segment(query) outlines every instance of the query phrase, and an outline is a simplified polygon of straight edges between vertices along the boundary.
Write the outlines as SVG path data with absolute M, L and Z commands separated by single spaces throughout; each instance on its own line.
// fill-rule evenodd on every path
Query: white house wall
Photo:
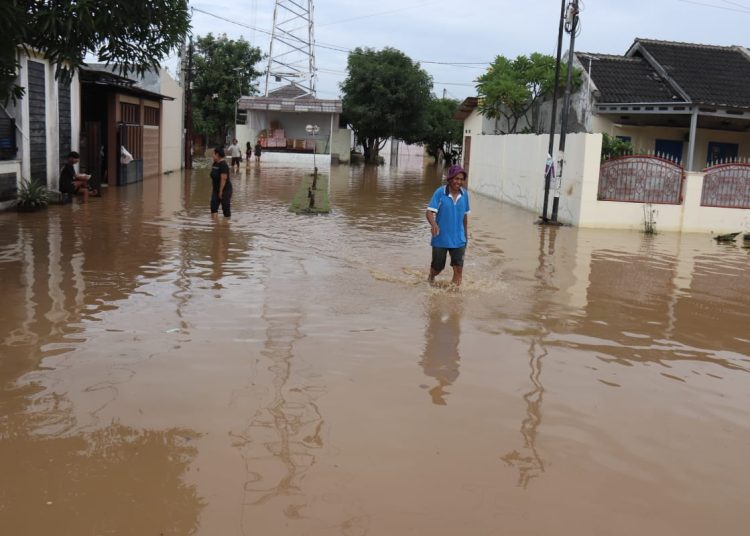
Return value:
M 548 135 L 496 135 L 472 136 L 469 178 L 468 184 L 471 191 L 530 210 L 538 215 L 542 212 L 544 193 L 544 171 L 547 158 L 549 141 Z M 558 217 L 563 223 L 578 224 L 581 208 L 581 196 L 585 174 L 594 174 L 598 179 L 598 161 L 601 148 L 601 135 L 571 134 L 566 137 L 566 160 L 561 191 Z M 597 165 L 593 170 L 590 164 L 591 154 L 595 154 Z M 551 211 L 553 192 L 550 192 L 549 211 Z M 555 147 L 559 142 L 559 136 L 555 137 Z
M 464 136 L 471 136 L 482 135 L 486 125 L 487 119 L 483 116 L 475 109 L 471 113 L 464 122 Z
M 183 149 L 184 145 L 183 112 L 184 92 L 182 87 L 171 76 L 168 71 L 162 68 L 160 72 L 160 93 L 166 96 L 173 97 L 174 101 L 162 100 L 161 123 L 161 144 L 162 152 L 161 159 L 162 172 L 178 170 L 182 168 L 184 156 Z

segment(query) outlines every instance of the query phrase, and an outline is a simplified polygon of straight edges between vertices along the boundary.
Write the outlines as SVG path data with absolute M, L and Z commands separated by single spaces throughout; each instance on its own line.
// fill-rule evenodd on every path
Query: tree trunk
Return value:
M 365 161 L 366 164 L 375 165 L 379 165 L 379 149 L 380 151 L 379 140 L 376 138 L 368 138 L 363 146 L 364 149 Z

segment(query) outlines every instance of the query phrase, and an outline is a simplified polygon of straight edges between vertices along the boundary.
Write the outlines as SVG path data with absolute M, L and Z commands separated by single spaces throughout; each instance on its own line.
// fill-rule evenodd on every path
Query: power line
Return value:
M 235 25 L 271 36 L 272 32 L 259 28 L 224 17 L 199 8 L 193 7 L 192 10 L 224 21 Z M 482 68 L 480 66 L 490 65 L 492 62 L 451 62 L 424 60 L 413 60 L 422 64 L 429 64 L 450 66 L 472 68 Z M 338 52 L 350 54 L 354 51 L 345 47 L 337 45 L 324 43 L 315 41 L 314 46 L 317 48 L 321 48 Z
M 441 82 L 433 82 L 434 84 L 443 85 L 458 86 L 475 87 L 475 84 L 471 83 L 461 83 Z
M 739 7 L 732 7 L 724 6 L 702 2 L 694 0 L 678 0 L 679 2 L 712 8 L 735 12 L 750 14 L 750 8 L 745 6 Z M 733 2 L 730 3 L 737 6 L 741 5 Z
M 428 5 L 440 3 L 444 2 L 446 0 L 434 0 L 425 2 L 411 6 L 404 7 L 387 11 L 373 13 L 366 15 L 359 16 L 318 25 L 319 27 L 323 26 L 327 26 L 367 18 L 371 18 L 377 16 L 386 15 L 394 13 L 427 6 Z

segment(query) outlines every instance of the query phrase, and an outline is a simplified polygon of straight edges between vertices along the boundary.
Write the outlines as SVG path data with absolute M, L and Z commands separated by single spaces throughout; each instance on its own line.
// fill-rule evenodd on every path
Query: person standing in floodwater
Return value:
M 231 212 L 230 205 L 232 193 L 232 184 L 229 176 L 230 172 L 229 167 L 225 159 L 225 155 L 223 147 L 215 147 L 213 155 L 213 166 L 210 174 L 212 181 L 212 194 L 210 202 L 210 209 L 213 218 L 217 216 L 219 205 L 221 205 L 224 217 L 230 218 Z
M 262 147 L 260 139 L 258 139 L 255 146 L 254 150 L 255 158 L 256 163 L 260 163 L 260 160 L 262 152 Z
M 233 139 L 233 143 L 229 146 L 228 150 L 231 157 L 232 170 L 239 172 L 242 152 L 237 139 Z
M 431 227 L 431 234 L 432 258 L 428 280 L 433 283 L 435 278 L 445 267 L 447 256 L 449 253 L 453 270 L 452 284 L 460 286 L 462 279 L 465 251 L 468 240 L 468 215 L 470 211 L 470 206 L 468 192 L 463 188 L 467 175 L 463 168 L 459 165 L 454 165 L 449 168 L 445 186 L 440 186 L 434 193 L 426 211 L 426 217 Z

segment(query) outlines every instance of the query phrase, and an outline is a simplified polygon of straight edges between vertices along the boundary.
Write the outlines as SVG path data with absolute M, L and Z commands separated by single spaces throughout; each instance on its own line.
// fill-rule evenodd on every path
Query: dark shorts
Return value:
M 463 267 L 466 246 L 459 248 L 450 248 L 432 247 L 432 257 L 431 268 L 437 272 L 443 271 L 446 263 L 447 255 L 450 254 L 451 262 L 451 266 Z
M 241 157 L 232 157 L 232 159 L 231 161 L 233 166 L 235 165 L 239 165 L 241 161 Z
M 73 195 L 77 194 L 81 188 L 80 184 L 73 183 L 72 184 L 60 187 L 60 192 L 64 194 Z

